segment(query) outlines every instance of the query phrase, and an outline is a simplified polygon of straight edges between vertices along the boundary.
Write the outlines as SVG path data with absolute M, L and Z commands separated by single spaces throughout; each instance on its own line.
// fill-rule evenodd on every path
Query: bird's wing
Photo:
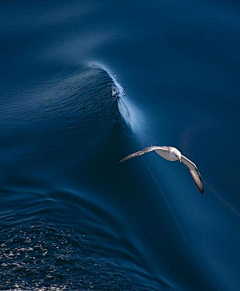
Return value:
M 197 166 L 190 160 L 184 156 L 181 156 L 182 163 L 188 168 L 193 179 L 201 194 L 205 193 L 204 192 L 204 190 L 201 176 L 199 171 L 198 170 Z
M 135 157 L 140 156 L 144 154 L 152 151 L 157 150 L 167 151 L 167 147 L 163 146 L 164 147 L 158 146 L 153 146 L 145 148 L 143 150 L 136 152 L 125 157 L 118 162 L 121 163 L 127 160 Z

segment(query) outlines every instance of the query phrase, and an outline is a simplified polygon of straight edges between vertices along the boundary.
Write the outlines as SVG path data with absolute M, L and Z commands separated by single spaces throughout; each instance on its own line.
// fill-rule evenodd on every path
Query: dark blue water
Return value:
M 0 79 L 0 277 L 0 290 L 141 290 L 145 291 L 240 290 L 240 197 L 239 193 L 240 101 L 240 37 L 240 4 L 236 1 L 195 0 L 111 1 L 1 1 L 0 6 Z M 178 148 L 198 165 L 205 187 L 205 195 L 200 195 L 188 172 L 181 164 L 169 162 L 157 157 L 155 153 L 117 165 L 118 159 L 149 145 L 170 145 Z

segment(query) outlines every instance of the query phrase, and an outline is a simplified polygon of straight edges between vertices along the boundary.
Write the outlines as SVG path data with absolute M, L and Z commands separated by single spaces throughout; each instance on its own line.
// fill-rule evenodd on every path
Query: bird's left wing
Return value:
M 201 194 L 205 193 L 204 192 L 204 190 L 201 176 L 199 171 L 198 170 L 197 166 L 190 160 L 184 156 L 181 156 L 181 160 L 184 165 L 188 168 L 193 179 Z
M 167 151 L 167 147 L 161 146 L 163 147 L 159 146 L 153 146 L 145 148 L 143 150 L 136 152 L 125 157 L 118 162 L 121 163 L 127 160 L 135 157 L 140 156 L 144 154 L 152 151 L 157 150 Z

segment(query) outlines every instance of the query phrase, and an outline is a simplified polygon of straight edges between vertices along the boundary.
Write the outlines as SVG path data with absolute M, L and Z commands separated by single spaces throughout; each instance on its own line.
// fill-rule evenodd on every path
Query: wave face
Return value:
M 238 291 L 240 284 L 239 226 L 240 204 L 237 185 L 239 174 L 238 158 L 239 138 L 239 116 L 238 47 L 239 5 L 233 2 L 197 1 L 153 1 L 147 4 L 139 1 L 57 1 L 49 3 L 22 0 L 0 3 L 1 67 L 0 108 L 0 267 L 0 290 L 121 290 L 164 291 L 221 290 Z M 199 194 L 188 172 L 182 165 L 165 161 L 153 153 L 121 164 L 116 163 L 126 155 L 150 145 L 170 145 L 178 148 L 198 165 L 204 182 L 205 195 Z

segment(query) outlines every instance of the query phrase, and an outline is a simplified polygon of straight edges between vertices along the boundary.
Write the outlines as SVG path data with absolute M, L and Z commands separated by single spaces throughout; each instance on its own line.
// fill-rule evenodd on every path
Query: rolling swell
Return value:
M 198 291 L 206 290 L 239 291 L 240 282 L 239 229 L 240 197 L 238 192 L 239 166 L 237 150 L 240 146 L 239 129 L 239 18 L 240 11 L 237 1 L 152 1 L 148 4 L 138 1 L 0 1 L 1 68 L 0 105 L 0 261 L 0 290 L 62 290 L 71 289 L 132 290 L 159 290 Z M 205 195 L 199 196 L 188 172 L 179 164 L 158 159 L 154 152 L 122 164 L 117 164 L 118 160 L 132 152 L 153 144 L 174 146 L 196 163 L 204 181 Z
M 94 67 L 87 67 L 79 72 L 64 77 L 64 73 L 34 90 L 24 91 L 17 95 L 18 99 L 13 95 L 10 102 L 1 107 L 2 119 L 4 130 L 1 135 L 2 150 L 0 156 L 6 170 L 1 176 L 1 204 L 0 208 L 1 230 L 1 241 L 0 264 L 3 271 L 1 275 L 1 285 L 6 290 L 127 290 L 152 290 L 160 284 L 167 290 L 166 284 L 150 276 L 145 265 L 143 255 L 133 233 L 124 226 L 126 222 L 122 217 L 124 203 L 120 195 L 126 185 L 122 185 L 118 178 L 117 162 L 125 147 L 123 129 L 131 134 L 131 128 L 119 111 L 119 100 L 124 97 L 123 92 L 105 69 Z M 102 172 L 102 162 L 109 166 L 108 171 Z M 120 187 L 119 191 L 111 193 L 117 182 Z M 121 103 L 126 113 L 130 116 L 125 104 Z M 114 171 L 116 172 L 115 181 L 110 174 Z M 103 190 L 99 194 L 99 187 Z

